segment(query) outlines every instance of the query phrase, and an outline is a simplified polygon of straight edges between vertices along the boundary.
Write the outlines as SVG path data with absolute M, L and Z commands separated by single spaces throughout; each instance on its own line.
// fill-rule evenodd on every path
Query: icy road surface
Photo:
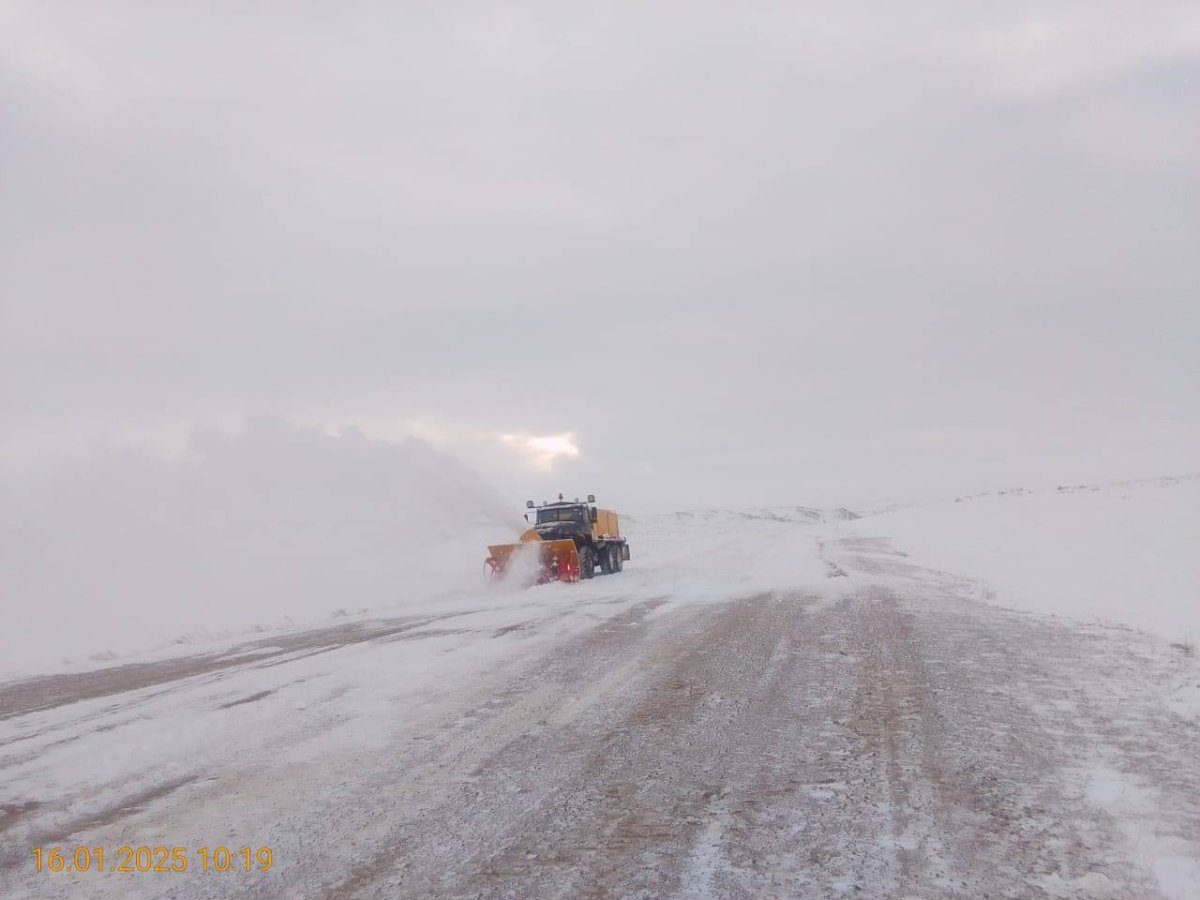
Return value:
M 1200 897 L 1200 666 L 1185 650 L 1139 632 L 1013 612 L 979 602 L 977 585 L 920 566 L 882 540 L 794 522 L 759 522 L 741 534 L 660 546 L 617 576 L 585 584 L 479 596 L 450 610 L 283 635 L 206 654 L 0 685 L 0 897 L 122 897 L 408 898 L 413 897 Z M 126 846 L 273 848 L 270 872 L 158 874 L 34 872 L 33 848 Z M 744 577 L 716 579 L 742 565 Z

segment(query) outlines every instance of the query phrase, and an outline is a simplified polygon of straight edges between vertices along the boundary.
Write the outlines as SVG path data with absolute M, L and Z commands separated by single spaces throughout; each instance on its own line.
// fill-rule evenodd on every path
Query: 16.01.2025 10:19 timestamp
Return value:
M 102 847 L 80 847 L 68 852 L 59 847 L 32 849 L 36 872 L 182 873 L 194 870 L 205 872 L 268 872 L 273 866 L 273 851 L 268 847 L 234 849 L 223 846 L 190 849 L 185 847 L 147 846 L 122 846 L 108 852 Z

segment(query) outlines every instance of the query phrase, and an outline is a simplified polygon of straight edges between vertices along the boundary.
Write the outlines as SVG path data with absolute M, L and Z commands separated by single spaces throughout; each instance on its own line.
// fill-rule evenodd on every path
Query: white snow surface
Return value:
M 894 546 L 925 564 L 981 581 L 981 599 L 1007 607 L 1071 617 L 1123 623 L 1180 642 L 1200 643 L 1200 475 L 1087 485 L 1064 485 L 1049 491 L 1002 490 L 938 503 L 890 510 L 862 518 L 853 524 L 858 533 L 890 537 Z
M 416 440 L 402 445 L 369 440 L 354 431 L 335 436 L 261 419 L 239 433 L 198 435 L 184 459 L 171 463 L 133 454 L 114 454 L 41 480 L 0 487 L 0 579 L 6 600 L 0 608 L 0 677 L 92 669 L 131 658 L 158 659 L 222 646 L 250 632 L 283 633 L 324 621 L 478 606 L 483 547 L 518 534 L 522 523 L 481 480 L 454 459 Z M 979 582 L 979 599 L 1002 606 L 1075 618 L 1118 622 L 1187 644 L 1200 636 L 1200 476 L 1091 485 L 1067 485 L 1048 491 L 1005 490 L 865 514 L 796 506 L 744 511 L 700 510 L 622 518 L 636 558 L 625 574 L 626 589 L 644 596 L 660 595 L 668 583 L 676 602 L 716 600 L 740 591 L 822 583 L 830 573 L 819 543 L 837 532 L 885 537 L 923 563 Z
M 962 743 L 988 771 L 1007 771 L 989 755 L 1030 720 L 992 716 L 1018 706 L 1052 724 L 1066 800 L 1103 817 L 1078 823 L 1078 831 L 1101 846 L 1120 840 L 1152 896 L 1191 898 L 1200 882 L 1192 801 L 1161 786 L 1196 783 L 1193 769 L 1180 769 L 1200 718 L 1200 673 L 1195 658 L 1154 636 L 1092 624 L 1035 625 L 1048 617 L 986 609 L 960 598 L 984 586 L 920 567 L 956 564 L 939 555 L 941 537 L 953 553 L 984 533 L 1001 535 L 961 568 L 984 575 L 1005 603 L 1045 613 L 1095 612 L 1057 599 L 1073 595 L 1080 568 L 1117 554 L 1158 565 L 1156 591 L 1179 597 L 1196 563 L 1178 532 L 1187 530 L 1197 482 L 1177 480 L 1040 494 L 985 497 L 855 519 L 845 512 L 789 507 L 741 512 L 713 510 L 624 518 L 633 556 L 621 575 L 531 589 L 479 583 L 482 544 L 462 549 L 461 577 L 471 585 L 408 597 L 391 613 L 353 613 L 336 623 L 380 631 L 369 640 L 311 647 L 286 644 L 309 633 L 298 625 L 270 633 L 255 647 L 229 636 L 120 660 L 124 663 L 188 654 L 197 668 L 169 681 L 62 703 L 37 705 L 0 720 L 0 813 L 18 817 L 8 832 L 23 855 L 45 836 L 64 834 L 90 845 L 168 840 L 183 846 L 267 844 L 276 849 L 283 878 L 308 865 L 316 872 L 309 896 L 327 896 L 319 862 L 341 865 L 351 879 L 386 845 L 394 819 L 412 814 L 420 829 L 423 792 L 513 794 L 497 821 L 511 824 L 538 787 L 521 781 L 521 770 L 487 763 L 507 728 L 523 754 L 556 729 L 583 728 L 587 711 L 615 703 L 674 658 L 702 670 L 712 646 L 666 655 L 646 669 L 619 654 L 612 632 L 653 634 L 651 648 L 687 640 L 691 624 L 741 598 L 805 604 L 805 615 L 824 623 L 811 637 L 819 652 L 786 649 L 775 664 L 811 666 L 814 673 L 880 671 L 875 686 L 903 688 L 908 657 L 885 653 L 897 631 L 852 614 L 882 584 L 881 615 L 899 595 L 915 617 L 929 604 L 927 653 L 928 702 L 944 704 L 944 729 L 967 728 L 954 711 L 975 715 Z M 199 877 L 167 882 L 94 875 L 37 876 L 26 862 L 5 872 L 9 897 L 126 896 L 132 884 L 154 896 L 210 896 L 214 888 Z M 719 896 L 718 879 L 729 875 L 728 849 L 750 808 L 727 806 L 714 794 L 684 870 L 682 896 Z M 858 726 L 821 710 L 857 690 L 854 677 L 804 681 L 790 715 L 811 715 L 804 738 L 819 747 Z M 916 847 L 937 862 L 939 831 L 918 816 L 877 846 L 842 848 L 864 858 L 883 884 L 900 877 L 889 868 Z M 596 678 L 571 689 L 520 675 L 526 665 L 596 636 Z M 1068 634 L 1085 670 L 1051 660 L 1053 677 L 1037 671 L 1043 654 L 1018 659 L 1026 622 L 1033 637 Z M 1050 583 L 1026 594 L 1002 576 L 1021 573 L 1013 555 L 1057 531 L 1061 555 L 1047 555 L 1038 572 Z M 1039 876 L 1044 896 L 1110 896 L 1107 873 L 1091 871 Z M 736 680 L 683 686 L 708 692 L 698 710 L 756 702 Z M 855 701 L 902 737 L 909 717 L 890 717 L 903 692 L 859 695 Z M 879 818 L 934 807 L 919 779 L 878 809 Z M 810 785 L 789 802 L 834 806 L 854 787 L 847 779 Z M 652 717 L 638 729 L 618 728 L 611 740 L 651 741 L 657 733 Z M 843 598 L 859 644 L 838 650 Z M 756 658 L 744 635 L 726 648 L 731 664 Z M 982 678 L 998 661 L 1020 675 L 1011 685 Z M 930 558 L 898 555 L 880 533 L 906 551 L 927 539 Z M 1136 621 L 1136 605 L 1112 602 L 1108 617 Z M 1060 777 L 1034 761 L 1014 779 Z M 370 811 L 380 791 L 396 798 L 386 818 Z M 1067 540 L 1085 521 L 1089 546 L 1081 550 Z M 267 890 L 272 881 L 246 877 L 238 891 Z M 848 758 L 846 773 L 863 775 L 870 758 Z M 212 671 L 202 667 L 225 653 L 234 664 Z M 784 728 L 773 705 L 760 725 Z M 68 671 L 116 666 L 84 660 Z M 556 768 L 553 755 L 544 779 L 567 777 Z M 453 855 L 470 855 L 473 832 Z M 1125 528 L 1120 515 L 1134 510 L 1135 528 Z M 938 897 L 959 890 L 947 881 Z

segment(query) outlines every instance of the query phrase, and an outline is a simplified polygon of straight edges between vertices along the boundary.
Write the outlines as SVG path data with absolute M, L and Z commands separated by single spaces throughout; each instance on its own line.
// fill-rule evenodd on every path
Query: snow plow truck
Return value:
M 530 521 L 531 512 L 535 517 L 531 527 L 524 532 L 517 543 L 488 546 L 489 555 L 485 562 L 485 574 L 492 579 L 500 579 L 521 566 L 520 560 L 529 560 L 539 584 L 554 581 L 573 582 L 594 577 L 597 567 L 604 574 L 618 573 L 630 558 L 629 546 L 620 532 L 618 515 L 613 511 L 596 508 L 594 495 L 588 495 L 587 500 L 564 500 L 560 493 L 558 500 L 537 505 L 531 500 L 527 501 L 526 521 Z

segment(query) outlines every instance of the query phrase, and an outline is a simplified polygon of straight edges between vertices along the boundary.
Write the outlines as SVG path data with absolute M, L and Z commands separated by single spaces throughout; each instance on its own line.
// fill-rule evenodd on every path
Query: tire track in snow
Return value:
M 129 820 L 148 834 L 184 833 L 199 811 L 216 822 L 249 797 L 264 807 L 257 817 L 297 840 L 293 862 L 256 879 L 137 882 L 147 896 L 352 898 L 433 897 L 519 898 L 641 896 L 689 897 L 1160 897 L 1168 870 L 1130 841 L 1123 811 L 1086 780 L 1104 775 L 1148 806 L 1137 821 L 1181 864 L 1200 855 L 1200 748 L 1196 723 L 1170 712 L 1158 694 L 1171 671 L 1161 646 L 1134 634 L 1055 622 L 974 603 L 966 580 L 919 567 L 881 542 L 855 539 L 825 543 L 830 560 L 849 573 L 835 599 L 795 593 L 769 594 L 709 604 L 637 603 L 571 638 L 539 645 L 539 653 L 384 713 L 413 715 L 412 703 L 429 701 L 429 710 L 382 748 L 273 763 L 268 757 L 253 772 L 223 773 L 219 791 L 180 789 Z M 41 815 L 13 806 L 8 820 Z M 98 898 L 121 886 L 95 882 Z M 381 648 L 412 633 L 379 636 Z

